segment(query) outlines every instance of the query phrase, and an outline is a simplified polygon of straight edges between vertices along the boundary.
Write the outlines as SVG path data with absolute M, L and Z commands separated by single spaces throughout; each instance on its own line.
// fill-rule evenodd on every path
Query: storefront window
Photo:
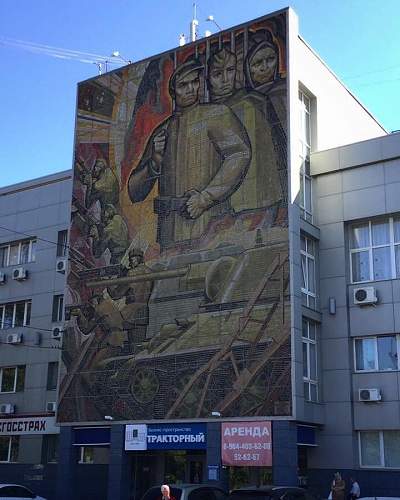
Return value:
M 19 442 L 19 436 L 0 436 L 0 462 L 18 462 Z
M 79 450 L 79 464 L 109 464 L 109 447 L 97 446 L 82 446 Z

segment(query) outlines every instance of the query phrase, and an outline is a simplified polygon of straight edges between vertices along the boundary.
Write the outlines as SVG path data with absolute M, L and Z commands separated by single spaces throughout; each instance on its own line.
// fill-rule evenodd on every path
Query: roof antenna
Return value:
M 198 28 L 199 22 L 197 18 L 197 6 L 195 2 L 193 4 L 193 17 L 190 26 L 190 41 L 193 42 L 197 40 L 198 36 Z

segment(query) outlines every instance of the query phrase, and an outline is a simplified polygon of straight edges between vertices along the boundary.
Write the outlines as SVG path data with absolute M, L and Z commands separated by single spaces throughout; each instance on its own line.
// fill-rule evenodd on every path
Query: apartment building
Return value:
M 9 186 L 0 188 L 0 476 L 2 482 L 25 484 L 37 493 L 50 498 L 54 496 L 57 472 L 59 428 L 56 424 L 56 410 L 61 334 L 64 318 L 63 305 L 71 192 L 71 170 Z

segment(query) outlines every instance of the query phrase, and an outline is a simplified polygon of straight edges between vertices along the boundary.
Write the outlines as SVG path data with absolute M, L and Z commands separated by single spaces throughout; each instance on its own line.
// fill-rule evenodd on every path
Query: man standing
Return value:
M 360 499 L 360 488 L 359 484 L 355 479 L 351 477 L 350 479 L 351 485 L 351 487 L 349 495 L 349 500 L 357 500 L 359 497 Z
M 229 211 L 229 199 L 241 183 L 247 172 L 251 158 L 251 146 L 246 132 L 242 124 L 228 107 L 222 104 L 200 104 L 200 94 L 201 76 L 203 68 L 199 61 L 191 60 L 178 67 L 172 75 L 169 84 L 170 93 L 175 103 L 175 109 L 172 115 L 157 128 L 151 136 L 139 165 L 131 174 L 128 184 L 128 192 L 133 203 L 144 201 L 157 181 L 159 188 L 159 195 L 155 200 L 154 209 L 158 216 L 158 227 L 157 240 L 162 251 L 184 242 L 191 242 L 205 234 L 210 220 Z

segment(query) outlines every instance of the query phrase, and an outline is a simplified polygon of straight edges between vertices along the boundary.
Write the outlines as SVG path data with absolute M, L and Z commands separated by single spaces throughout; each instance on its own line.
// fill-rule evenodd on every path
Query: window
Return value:
M 310 170 L 311 135 L 310 117 L 311 113 L 311 103 L 310 98 L 306 96 L 303 92 L 299 91 L 299 112 L 300 128 L 299 133 L 301 166 L 300 171 L 300 205 L 302 217 L 308 221 L 312 221 L 312 196 Z
M 67 248 L 68 232 L 67 230 L 63 230 L 58 232 L 57 245 L 57 257 L 65 257 L 67 253 Z
M 79 463 L 84 464 L 109 464 L 109 447 L 93 446 L 83 446 L 79 448 Z
M 19 444 L 19 436 L 0 436 L 0 462 L 17 462 L 18 458 Z
M 59 434 L 49 434 L 47 435 L 43 435 L 43 450 L 42 455 L 44 463 L 58 463 L 58 458 Z
M 24 264 L 35 261 L 36 247 L 36 239 L 30 239 L 17 242 L 10 243 L 0 246 L 0 267 L 4 267 L 16 265 Z
M 395 430 L 383 431 L 365 431 L 359 432 L 360 465 L 363 467 L 371 467 L 375 468 L 379 467 L 394 468 L 400 468 L 400 431 Z
M 54 322 L 61 322 L 63 319 L 63 311 L 64 307 L 63 300 L 63 295 L 55 295 L 53 298 L 52 320 Z
M 400 217 L 390 217 L 390 218 L 373 221 L 364 222 L 350 227 L 350 255 L 351 277 L 353 283 L 391 279 L 400 277 Z
M 318 380 L 317 347 L 317 326 L 315 322 L 311 320 L 303 318 L 302 327 L 302 337 L 303 359 L 303 371 L 304 393 L 305 400 L 316 402 L 318 401 Z
M 301 234 L 301 259 L 302 281 L 301 292 L 302 290 L 302 304 L 310 308 L 315 309 L 316 307 L 316 289 L 315 266 L 316 241 Z
M 9 367 L 4 367 L 0 369 L 0 392 L 2 393 L 19 392 L 24 390 L 25 378 L 25 365 Z
M 12 303 L 4 304 L 0 304 L 0 329 L 19 327 L 25 326 L 30 324 L 31 308 L 31 300 L 27 301 L 23 301 Z
M 56 362 L 50 362 L 49 364 L 48 362 L 47 383 L 47 390 L 56 390 L 57 388 L 58 374 L 58 363 Z
M 384 371 L 399 370 L 399 363 L 398 356 L 400 341 L 400 335 L 386 335 L 384 336 L 380 336 L 360 338 L 355 339 L 354 342 L 355 367 L 356 371 Z

